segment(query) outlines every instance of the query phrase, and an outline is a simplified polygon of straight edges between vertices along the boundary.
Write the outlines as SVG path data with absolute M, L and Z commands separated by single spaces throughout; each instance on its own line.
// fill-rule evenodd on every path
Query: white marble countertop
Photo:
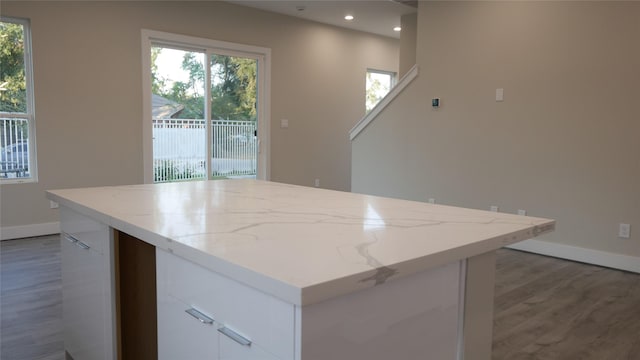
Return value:
M 208 181 L 58 190 L 47 191 L 48 198 L 108 225 L 236 280 L 297 305 L 306 305 L 379 284 L 393 279 L 497 249 L 553 230 L 556 223 L 552 220 L 453 207 L 253 180 Z

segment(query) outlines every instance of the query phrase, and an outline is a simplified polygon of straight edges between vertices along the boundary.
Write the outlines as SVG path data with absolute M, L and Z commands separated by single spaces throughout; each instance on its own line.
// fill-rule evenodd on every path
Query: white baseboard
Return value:
M 631 256 L 578 247 L 532 239 L 507 246 L 508 248 L 566 259 L 606 267 L 632 272 L 640 273 L 640 257 Z
M 14 239 L 38 236 L 48 235 L 52 234 L 56 234 L 60 232 L 60 222 L 49 222 L 51 223 L 30 224 L 32 225 L 14 226 L 4 227 L 0 228 L 0 241 Z

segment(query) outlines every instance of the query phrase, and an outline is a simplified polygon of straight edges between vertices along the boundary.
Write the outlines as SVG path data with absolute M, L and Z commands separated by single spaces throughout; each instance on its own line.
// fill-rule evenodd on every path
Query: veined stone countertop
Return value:
M 307 305 L 376 285 L 404 276 L 494 250 L 553 230 L 556 224 L 553 220 L 424 203 L 255 180 L 221 180 L 56 190 L 47 191 L 48 198 L 89 217 L 226 276 L 296 305 Z

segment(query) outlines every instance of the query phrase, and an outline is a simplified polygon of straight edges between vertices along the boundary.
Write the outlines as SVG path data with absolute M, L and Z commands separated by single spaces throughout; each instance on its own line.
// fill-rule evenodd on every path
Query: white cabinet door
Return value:
M 156 255 L 158 314 L 158 360 L 199 360 L 203 359 L 246 360 L 293 360 L 294 334 L 294 311 L 293 306 L 194 264 L 160 249 L 156 249 Z
M 114 313 L 111 240 L 109 228 L 69 209 L 61 207 L 61 231 L 63 314 L 64 340 L 65 350 L 76 360 L 115 360 L 114 325 Z
M 294 356 L 294 306 L 283 301 L 191 262 L 157 248 L 156 256 L 158 294 L 164 289 L 168 295 L 194 307 L 214 318 L 218 327 L 227 326 L 232 329 L 236 330 L 259 347 L 283 360 L 292 360 Z
M 169 295 L 158 293 L 158 360 L 213 360 L 218 359 L 218 336 L 216 325 L 210 316 L 190 307 Z
M 105 316 L 104 308 L 106 308 L 109 294 L 105 290 L 103 260 L 103 256 L 90 248 L 85 248 L 76 242 L 66 239 L 63 233 L 62 244 L 63 311 L 64 325 L 64 340 L 65 350 L 76 360 L 113 359 L 113 352 L 108 348 L 113 344 L 107 344 L 108 333 L 107 324 L 112 320 Z

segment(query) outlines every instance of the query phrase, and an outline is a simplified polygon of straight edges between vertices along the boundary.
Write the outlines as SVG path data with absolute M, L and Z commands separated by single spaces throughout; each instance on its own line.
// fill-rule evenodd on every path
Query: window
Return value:
M 29 21 L 24 19 L 0 17 L 0 65 L 0 118 L 0 181 L 4 183 L 36 181 L 35 136 L 32 69 Z
M 386 96 L 395 84 L 396 78 L 396 73 L 387 71 L 376 70 L 368 69 L 366 77 L 366 113 L 370 112 L 384 96 Z

